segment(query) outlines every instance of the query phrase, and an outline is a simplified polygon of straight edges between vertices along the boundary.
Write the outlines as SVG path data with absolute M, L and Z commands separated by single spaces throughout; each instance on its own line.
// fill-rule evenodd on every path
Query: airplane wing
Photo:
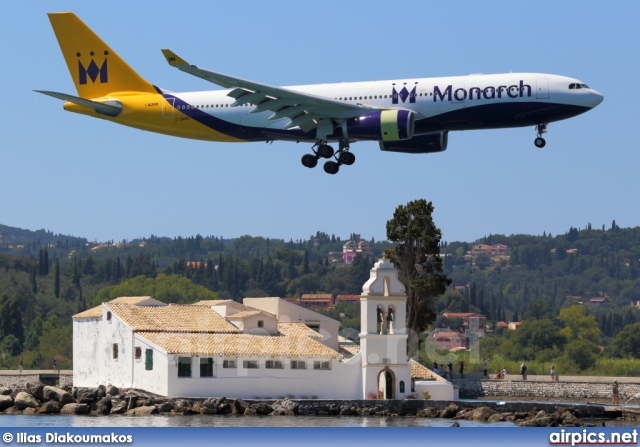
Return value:
M 333 133 L 333 121 L 338 121 L 362 115 L 366 109 L 378 109 L 364 105 L 356 105 L 342 102 L 328 98 L 259 83 L 207 70 L 191 65 L 168 49 L 161 49 L 164 55 L 170 65 L 180 70 L 201 78 L 225 88 L 232 89 L 228 95 L 236 100 L 231 106 L 239 106 L 245 104 L 256 105 L 249 113 L 256 113 L 266 111 L 274 112 L 268 119 L 273 120 L 287 118 L 292 121 L 284 128 L 300 127 L 305 133 L 317 128 L 317 136 L 320 140 Z

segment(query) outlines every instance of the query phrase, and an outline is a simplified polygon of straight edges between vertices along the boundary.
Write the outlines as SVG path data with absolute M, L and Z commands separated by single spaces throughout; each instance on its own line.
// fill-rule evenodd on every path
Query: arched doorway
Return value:
M 378 375 L 378 386 L 379 391 L 382 391 L 382 399 L 395 399 L 396 395 L 395 391 L 396 387 L 396 377 L 392 370 L 387 367 L 380 371 Z

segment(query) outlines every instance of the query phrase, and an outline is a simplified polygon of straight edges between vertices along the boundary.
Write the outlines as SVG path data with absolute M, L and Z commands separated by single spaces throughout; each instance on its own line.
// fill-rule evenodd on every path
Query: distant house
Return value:
M 466 289 L 466 286 L 456 286 L 454 287 L 455 291 L 462 293 L 464 293 Z
M 508 329 L 511 330 L 516 330 L 521 323 L 522 322 L 510 322 L 508 325 Z
M 506 322 L 502 321 L 498 321 L 496 324 L 497 327 L 506 328 L 508 328 L 508 324 Z
M 355 242 L 350 240 L 343 245 L 343 260 L 345 264 L 352 264 L 356 254 L 357 250 L 357 246 Z
M 360 295 L 337 295 L 335 300 L 335 304 L 336 306 L 340 303 L 341 303 L 345 302 L 353 305 L 354 304 L 358 304 L 360 300 Z
M 471 321 L 477 320 L 480 327 L 482 320 L 486 320 L 486 317 L 484 315 L 475 313 L 454 313 L 448 312 L 443 314 L 443 317 L 452 319 L 456 318 L 460 318 L 464 321 L 463 325 L 468 326 Z
M 432 332 L 430 336 L 430 340 L 440 349 L 445 349 L 449 350 L 462 348 L 466 348 L 466 339 L 465 335 L 454 331 L 448 330 L 437 330 Z
M 477 244 L 472 247 L 472 254 L 484 254 L 497 255 L 495 256 L 502 255 L 509 255 L 508 246 L 501 244 L 495 244 L 490 246 L 485 244 Z
M 603 307 L 607 305 L 609 301 L 607 298 L 606 298 L 596 297 L 598 298 L 593 298 L 586 302 L 587 305 L 593 307 Z
M 491 246 L 490 250 L 492 255 L 508 255 L 508 248 L 506 245 L 500 244 L 496 244 Z
M 333 294 L 303 294 L 300 299 L 299 305 L 306 308 L 326 308 L 333 307 Z
M 489 253 L 491 248 L 491 247 L 485 244 L 477 244 L 472 247 L 472 253 L 474 254 L 478 254 Z

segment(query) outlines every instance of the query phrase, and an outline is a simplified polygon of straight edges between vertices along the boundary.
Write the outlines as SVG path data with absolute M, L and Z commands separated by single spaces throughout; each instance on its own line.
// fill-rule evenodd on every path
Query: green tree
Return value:
M 54 279 L 54 294 L 56 298 L 60 298 L 60 269 L 59 260 L 56 260 L 54 274 L 55 278 Z
M 19 303 L 15 297 L 10 298 L 4 293 L 0 299 L 0 337 L 5 338 L 10 335 L 14 336 L 19 341 L 20 347 L 24 340 L 24 332 L 22 318 L 22 314 L 20 310 Z
M 608 351 L 611 356 L 618 358 L 629 358 L 636 359 L 640 358 L 640 323 L 635 323 L 624 327 L 613 339 L 609 347 Z
M 563 322 L 566 327 L 561 330 L 568 340 L 576 340 L 583 339 L 595 344 L 598 340 L 600 335 L 600 331 L 597 323 L 594 317 L 588 314 L 586 308 L 580 305 L 576 305 L 561 310 L 558 319 Z
M 96 306 L 103 302 L 109 301 L 122 296 L 151 296 L 160 301 L 167 303 L 172 303 L 187 304 L 203 300 L 215 300 L 219 299 L 218 294 L 208 289 L 203 286 L 197 285 L 188 279 L 179 275 L 159 275 L 155 278 L 147 278 L 143 276 L 138 276 L 125 281 L 118 285 L 105 287 L 97 292 L 91 303 L 92 306 Z
M 397 207 L 391 220 L 387 222 L 387 240 L 398 244 L 396 246 L 385 250 L 385 256 L 390 259 L 399 271 L 399 278 L 405 287 L 407 295 L 407 319 L 406 326 L 409 330 L 409 340 L 412 351 L 417 348 L 416 341 L 419 333 L 423 332 L 431 322 L 435 320 L 435 312 L 436 298 L 445 293 L 447 287 L 451 282 L 443 272 L 443 266 L 440 252 L 441 230 L 435 226 L 432 216 L 434 206 L 422 198 Z

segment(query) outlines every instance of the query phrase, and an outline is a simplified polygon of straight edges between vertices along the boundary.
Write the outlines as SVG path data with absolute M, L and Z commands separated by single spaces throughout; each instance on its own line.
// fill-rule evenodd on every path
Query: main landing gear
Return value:
M 334 153 L 334 149 L 325 142 L 323 141 L 318 141 L 312 148 L 313 154 L 306 154 L 302 157 L 301 161 L 304 166 L 308 168 L 313 168 L 317 165 L 319 157 L 328 159 L 333 157 L 336 161 L 330 160 L 326 161 L 323 168 L 326 173 L 334 175 L 338 172 L 341 165 L 352 165 L 355 161 L 355 155 L 350 152 L 349 151 L 348 141 L 340 142 L 339 150 Z
M 547 132 L 547 124 L 543 123 L 537 125 L 536 127 L 537 133 L 537 137 L 534 141 L 535 146 L 539 148 L 543 148 L 546 144 L 546 142 L 544 138 L 542 138 L 542 135 Z

